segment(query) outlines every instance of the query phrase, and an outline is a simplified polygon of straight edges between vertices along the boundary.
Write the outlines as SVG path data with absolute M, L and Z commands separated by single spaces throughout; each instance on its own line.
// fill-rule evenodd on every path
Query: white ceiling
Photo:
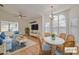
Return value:
M 14 16 L 15 15 L 19 15 L 19 11 L 20 12 L 24 15 L 28 17 L 27 18 L 37 17 L 40 16 L 47 11 L 50 11 L 50 6 L 52 5 L 48 4 L 5 4 L 4 7 L 3 7 L 6 12 L 10 13 Z M 58 10 L 72 6 L 73 5 L 61 5 L 57 4 L 59 5 L 53 5 L 54 11 L 58 11 Z
M 24 15 L 28 17 L 36 17 L 41 15 L 46 9 L 47 8 L 50 6 L 45 4 L 45 5 L 38 4 L 40 5 L 35 4 L 37 5 L 33 4 L 28 4 L 30 5 L 26 4 L 9 4 L 11 5 L 7 4 L 5 5 L 4 6 L 7 11 L 7 12 L 11 13 L 15 15 L 19 15 L 19 11 L 20 12 Z

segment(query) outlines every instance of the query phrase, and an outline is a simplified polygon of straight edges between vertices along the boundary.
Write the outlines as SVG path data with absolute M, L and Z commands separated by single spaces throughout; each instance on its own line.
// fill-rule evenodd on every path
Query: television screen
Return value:
M 32 26 L 31 24 L 31 29 L 34 30 L 38 30 L 38 24 L 33 24 Z

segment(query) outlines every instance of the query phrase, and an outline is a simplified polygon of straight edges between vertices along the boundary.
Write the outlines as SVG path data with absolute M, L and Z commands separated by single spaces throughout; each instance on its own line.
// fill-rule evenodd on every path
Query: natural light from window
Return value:
M 18 22 L 13 22 L 5 21 L 1 21 L 1 32 L 3 32 L 10 31 L 8 32 L 13 31 L 11 32 L 15 31 L 18 31 Z

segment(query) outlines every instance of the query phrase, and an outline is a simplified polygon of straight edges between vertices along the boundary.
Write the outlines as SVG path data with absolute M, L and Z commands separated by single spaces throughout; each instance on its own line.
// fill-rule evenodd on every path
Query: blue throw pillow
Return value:
M 6 39 L 4 38 L 6 37 L 5 32 L 2 32 L 0 36 L 2 39 Z

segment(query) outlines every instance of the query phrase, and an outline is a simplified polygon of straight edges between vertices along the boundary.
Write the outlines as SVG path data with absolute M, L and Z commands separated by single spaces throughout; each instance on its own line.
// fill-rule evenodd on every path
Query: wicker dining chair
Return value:
M 66 33 L 61 33 L 60 32 L 59 37 L 65 40 L 66 38 Z M 65 45 L 57 45 L 57 47 L 56 45 L 57 49 L 63 50 L 64 49 L 63 46 Z
M 66 33 L 60 33 L 59 37 L 65 40 L 66 38 Z
M 59 50 L 62 52 L 64 53 L 62 54 L 68 54 L 69 55 L 73 53 L 66 53 L 65 50 L 66 47 L 75 47 L 75 37 L 73 35 L 69 34 L 69 36 L 68 34 L 64 44 L 60 46 Z

